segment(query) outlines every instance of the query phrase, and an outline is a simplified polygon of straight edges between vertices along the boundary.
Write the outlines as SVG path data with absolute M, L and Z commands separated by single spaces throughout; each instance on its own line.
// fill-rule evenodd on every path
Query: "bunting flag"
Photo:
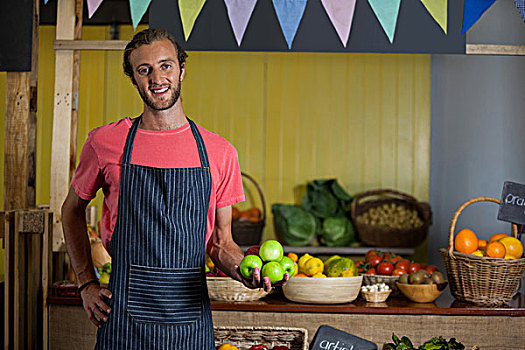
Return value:
M 148 8 L 151 1 L 152 0 L 129 0 L 131 17 L 134 30 L 136 30 L 137 27 Z
M 519 11 L 521 16 L 524 20 L 525 22 L 525 0 L 514 0 L 515 2 L 515 4 Z
M 207 0 L 179 0 L 179 9 L 185 37 L 186 42 L 187 41 L 191 33 L 194 26 L 195 22 L 203 7 L 206 1 Z
M 104 0 L 87 0 L 88 16 L 88 18 L 91 18 L 102 2 Z M 47 0 L 46 1 L 47 3 Z
M 257 0 L 224 0 L 227 8 L 228 14 L 232 27 L 238 46 L 240 46 L 249 21 L 252 14 L 254 10 Z
M 463 21 L 463 25 L 462 34 L 464 34 L 476 23 L 486 10 L 492 6 L 496 0 L 465 0 L 464 7 Z
M 427 10 L 434 19 L 439 25 L 442 29 L 445 34 L 447 34 L 447 10 L 448 0 L 421 0 L 421 1 Z
M 274 7 L 289 49 L 291 49 L 292 43 L 295 36 L 298 28 L 306 7 L 307 0 L 272 0 Z
M 388 38 L 391 43 L 393 43 L 395 32 L 400 5 L 401 0 L 368 0 L 368 1 L 380 23 Z
M 321 0 L 322 4 L 330 19 L 344 47 L 346 47 L 348 40 L 349 35 L 352 24 L 356 2 L 356 0 Z
M 47 4 L 48 0 L 44 0 L 44 4 Z

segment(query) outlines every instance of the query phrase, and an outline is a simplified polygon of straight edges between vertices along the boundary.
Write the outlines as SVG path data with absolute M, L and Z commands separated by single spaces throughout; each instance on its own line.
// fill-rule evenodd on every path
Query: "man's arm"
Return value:
M 91 256 L 91 248 L 89 238 L 87 232 L 87 227 L 85 211 L 89 202 L 80 198 L 76 193 L 73 188 L 70 188 L 68 195 L 62 206 L 62 224 L 67 251 L 77 278 L 78 286 L 82 285 L 90 281 L 97 280 Z M 106 297 L 111 298 L 111 292 L 105 288 L 101 288 L 97 282 L 89 285 L 82 289 L 81 294 L 83 300 L 84 306 L 89 318 L 97 327 L 101 326 L 100 320 L 106 321 L 110 308 L 104 301 L 102 297 Z
M 269 278 L 264 278 L 261 286 L 260 271 L 257 269 L 254 270 L 253 279 L 249 280 L 242 277 L 238 268 L 244 256 L 243 252 L 233 240 L 231 230 L 232 211 L 231 206 L 220 208 L 216 210 L 216 221 L 214 230 L 207 244 L 207 251 L 211 258 L 219 269 L 234 279 L 240 281 L 249 288 L 263 288 L 267 291 L 271 290 L 271 284 Z

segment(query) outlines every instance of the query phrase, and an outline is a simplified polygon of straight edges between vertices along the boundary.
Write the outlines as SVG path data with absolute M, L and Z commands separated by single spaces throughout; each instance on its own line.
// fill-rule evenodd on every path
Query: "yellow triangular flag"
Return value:
M 420 0 L 434 19 L 441 27 L 445 34 L 447 34 L 447 10 L 448 0 Z
M 196 20 L 202 9 L 206 0 L 179 0 L 179 9 L 182 23 L 185 37 L 186 42 L 187 41 L 191 33 Z

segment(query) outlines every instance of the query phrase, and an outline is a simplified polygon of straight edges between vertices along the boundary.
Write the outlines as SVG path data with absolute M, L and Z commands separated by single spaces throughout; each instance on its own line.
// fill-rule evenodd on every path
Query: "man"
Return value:
M 185 116 L 180 99 L 180 87 L 184 78 L 186 53 L 165 29 L 148 29 L 136 34 L 124 51 L 124 70 L 144 102 L 143 114 L 136 119 L 125 118 L 91 131 L 83 149 L 71 188 L 62 208 L 63 226 L 67 249 L 76 274 L 84 307 L 91 321 L 98 327 L 97 348 L 108 349 L 214 349 L 213 329 L 204 269 L 205 245 L 210 256 L 222 271 L 251 288 L 263 287 L 268 291 L 272 287 L 268 279 L 260 280 L 260 272 L 256 271 L 252 280 L 243 279 L 237 268 L 244 255 L 231 238 L 231 205 L 244 200 L 242 185 L 236 151 L 227 141 L 195 124 Z M 100 187 L 104 193 L 102 240 L 112 257 L 112 271 L 109 285 L 106 289 L 98 284 L 91 258 L 85 219 L 85 209 Z

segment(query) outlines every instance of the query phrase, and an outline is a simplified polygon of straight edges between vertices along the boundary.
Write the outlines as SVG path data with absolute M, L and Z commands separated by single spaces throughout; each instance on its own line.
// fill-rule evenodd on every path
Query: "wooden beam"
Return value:
M 38 71 L 38 52 L 40 12 L 39 4 L 39 0 L 33 0 L 33 14 L 32 49 L 31 63 L 30 84 L 30 99 L 28 123 L 28 147 L 27 182 L 26 205 L 27 208 L 34 208 L 36 205 L 36 150 L 37 128 L 37 101 Z
M 28 120 L 30 107 L 30 72 L 7 72 L 6 77 L 6 104 L 5 127 L 4 154 L 4 210 L 23 209 L 27 207 L 27 192 L 28 158 L 29 126 Z
M 71 129 L 71 115 L 73 98 L 73 70 L 74 54 L 73 50 L 56 51 L 55 60 L 55 78 L 52 145 L 51 158 L 50 208 L 54 216 L 53 239 L 53 251 L 59 251 L 64 250 L 64 241 L 61 223 L 60 209 L 67 195 L 69 187 L 70 155 Z M 73 40 L 75 31 L 75 0 L 58 0 L 57 10 L 56 40 Z
M 124 49 L 128 42 L 124 40 L 55 40 L 53 46 L 55 50 L 97 50 L 110 51 L 112 50 L 116 51 Z
M 512 55 L 521 56 L 525 55 L 525 45 L 499 45 L 477 44 L 466 44 L 466 54 L 473 55 Z
M 70 147 L 69 176 L 69 182 L 71 182 L 76 166 L 77 142 L 78 118 L 79 93 L 80 87 L 80 68 L 81 50 L 74 50 L 73 57 L 73 83 L 72 81 L 73 101 L 71 115 L 71 124 Z M 82 29 L 83 0 L 75 0 L 75 20 L 74 39 L 77 40 L 81 39 Z

